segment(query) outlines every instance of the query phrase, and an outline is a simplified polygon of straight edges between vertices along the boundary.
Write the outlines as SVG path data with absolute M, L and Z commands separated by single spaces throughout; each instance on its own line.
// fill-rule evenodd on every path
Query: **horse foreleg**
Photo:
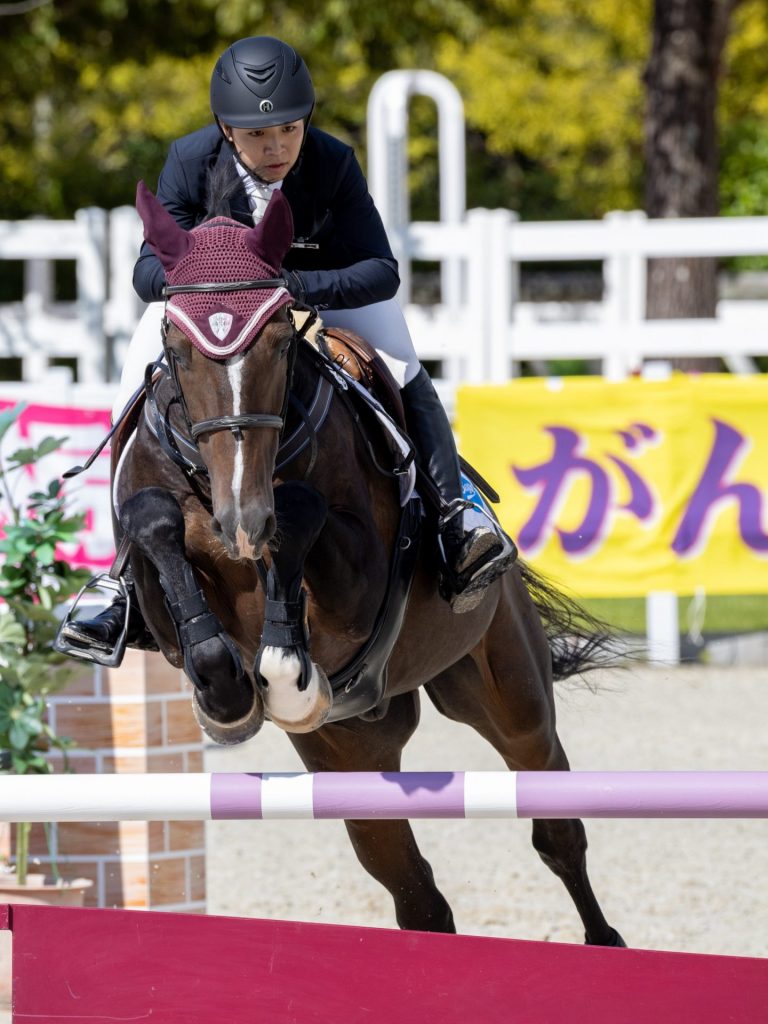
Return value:
M 158 572 L 157 582 L 142 595 L 142 609 L 148 622 L 159 614 L 172 619 L 176 645 L 161 637 L 161 649 L 171 663 L 178 664 L 180 652 L 185 672 L 194 687 L 193 707 L 199 724 L 211 738 L 220 743 L 238 743 L 254 735 L 262 725 L 264 716 L 262 704 L 243 668 L 237 648 L 211 609 L 185 553 L 185 523 L 179 504 L 169 492 L 159 488 L 145 488 L 128 499 L 121 508 L 120 523 L 134 546 Z M 141 573 L 146 585 L 150 574 Z
M 302 586 L 305 559 L 327 521 L 327 505 L 324 498 L 307 483 L 287 482 L 276 488 L 274 494 L 277 525 L 276 542 L 271 553 L 271 565 L 267 575 L 264 621 L 261 641 L 254 664 L 254 676 L 262 697 L 266 713 L 275 724 L 289 732 L 309 732 L 323 724 L 332 705 L 332 692 L 327 676 L 321 667 L 312 662 L 309 652 L 309 637 L 306 610 L 306 593 Z
M 394 902 L 397 924 L 404 929 L 452 933 L 456 931 L 451 908 L 436 884 L 431 866 L 420 851 L 408 820 L 346 820 L 345 826 L 360 864 L 378 882 L 388 890 Z M 365 722 L 358 718 L 327 725 L 313 734 L 292 736 L 291 740 L 309 771 L 400 771 L 402 749 L 418 723 L 419 703 L 418 693 L 408 693 L 392 698 L 389 711 L 385 718 L 375 722 Z

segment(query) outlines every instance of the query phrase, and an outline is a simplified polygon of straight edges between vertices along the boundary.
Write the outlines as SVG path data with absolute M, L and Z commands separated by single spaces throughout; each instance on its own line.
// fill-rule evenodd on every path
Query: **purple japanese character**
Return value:
M 719 506 L 724 502 L 736 501 L 739 507 L 738 524 L 741 539 L 755 553 L 768 553 L 768 535 L 762 527 L 764 508 L 764 493 L 753 484 L 732 482 L 732 478 L 746 454 L 748 443 L 744 436 L 728 424 L 713 418 L 715 438 L 707 463 L 673 539 L 672 548 L 678 555 L 692 557 L 703 549 Z
M 525 489 L 540 491 L 539 501 L 531 516 L 521 529 L 518 539 L 521 549 L 529 555 L 541 549 L 553 532 L 559 537 L 563 550 L 571 556 L 585 556 L 595 549 L 606 537 L 611 516 L 618 510 L 628 512 L 643 521 L 649 520 L 656 506 L 651 491 L 636 471 L 621 458 L 608 454 L 607 458 L 620 471 L 629 487 L 630 499 L 622 505 L 618 505 L 615 486 L 608 472 L 596 461 L 584 455 L 585 441 L 578 433 L 567 427 L 549 426 L 544 429 L 553 437 L 555 446 L 552 456 L 548 461 L 529 468 L 512 467 L 515 477 Z M 585 476 L 591 490 L 583 517 L 576 529 L 566 531 L 555 524 L 572 484 Z M 655 432 L 644 424 L 632 424 L 628 431 L 616 431 L 627 449 L 637 450 L 657 438 Z

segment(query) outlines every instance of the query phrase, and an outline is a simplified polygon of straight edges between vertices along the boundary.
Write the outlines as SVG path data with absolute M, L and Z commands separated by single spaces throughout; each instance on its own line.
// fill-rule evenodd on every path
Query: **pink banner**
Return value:
M 52 479 L 61 478 L 64 472 L 76 465 L 82 465 L 110 429 L 110 410 L 29 404 L 5 436 L 2 443 L 4 461 L 19 448 L 36 446 L 46 437 L 67 438 L 58 450 L 44 457 L 38 464 L 26 467 L 14 475 L 14 497 L 23 504 L 28 492 L 44 489 Z M 108 445 L 89 469 L 64 484 L 71 512 L 85 512 L 86 521 L 77 543 L 62 547 L 61 556 L 74 565 L 92 567 L 95 571 L 109 568 L 114 555 L 109 487 L 110 465 Z M 16 402 L 0 399 L 0 410 L 4 411 L 14 406 Z

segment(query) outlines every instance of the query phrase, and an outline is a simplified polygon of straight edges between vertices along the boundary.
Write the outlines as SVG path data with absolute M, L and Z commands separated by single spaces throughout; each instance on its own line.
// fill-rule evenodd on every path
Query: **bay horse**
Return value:
M 492 584 L 476 609 L 456 616 L 439 592 L 438 544 L 413 510 L 407 455 L 398 466 L 380 432 L 364 430 L 349 396 L 353 384 L 328 367 L 295 328 L 291 298 L 278 274 L 293 234 L 290 206 L 277 190 L 260 225 L 250 229 L 219 215 L 185 232 L 141 182 L 136 197 L 148 241 L 164 266 L 168 283 L 163 345 L 169 372 L 158 384 L 147 375 L 147 407 L 113 474 L 114 505 L 128 544 L 139 605 L 163 655 L 192 681 L 194 710 L 205 732 L 218 742 L 237 742 L 256 734 L 266 715 L 287 733 L 308 771 L 399 771 L 403 747 L 418 725 L 420 688 L 447 718 L 470 725 L 494 747 L 511 770 L 567 770 L 569 765 L 556 730 L 553 681 L 595 666 L 606 637 L 573 622 L 574 605 L 521 562 Z M 406 929 L 455 932 L 452 913 L 416 843 L 408 820 L 349 821 L 345 825 L 361 865 L 393 895 L 397 924 Z M 585 828 L 579 820 L 534 820 L 532 842 L 543 861 L 564 883 L 583 922 L 588 944 L 625 945 L 618 932 L 607 923 L 587 877 Z M 391 634 L 384 666 L 368 641 L 382 630 Z M 287 457 L 280 455 L 293 426 L 306 437 Z M 323 426 L 313 425 L 309 408 L 324 405 Z M 392 569 L 402 558 L 412 558 L 412 580 L 407 572 Z M 334 386 L 330 398 L 318 398 L 320 379 Z

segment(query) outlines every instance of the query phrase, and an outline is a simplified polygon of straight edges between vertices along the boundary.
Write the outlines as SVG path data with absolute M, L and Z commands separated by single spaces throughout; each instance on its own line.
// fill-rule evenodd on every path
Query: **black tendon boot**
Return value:
M 465 528 L 465 514 L 475 507 L 463 498 L 460 465 L 451 427 L 443 406 L 424 367 L 402 390 L 407 428 L 416 449 L 420 465 L 439 491 L 441 508 L 438 528 L 444 563 L 441 591 L 457 614 L 467 612 L 479 605 L 487 586 L 513 564 L 517 556 L 516 547 L 493 518 L 474 515 L 472 528 Z
M 115 650 L 121 639 L 126 622 L 127 600 L 122 594 L 117 594 L 111 603 L 98 615 L 91 619 L 77 620 L 68 620 L 62 627 L 60 633 L 61 639 L 70 646 L 68 653 L 77 658 L 77 649 L 81 648 L 94 656 L 92 660 L 99 661 L 99 654 L 108 655 Z M 130 610 L 127 626 L 125 645 L 141 650 L 158 651 L 157 644 L 145 623 L 136 598 L 132 577 L 128 572 L 123 580 L 130 599 Z

